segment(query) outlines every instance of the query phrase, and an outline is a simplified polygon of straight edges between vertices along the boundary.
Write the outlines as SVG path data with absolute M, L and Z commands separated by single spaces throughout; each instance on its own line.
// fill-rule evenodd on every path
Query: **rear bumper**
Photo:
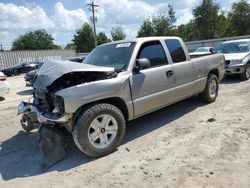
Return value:
M 69 117 L 65 114 L 60 116 L 44 112 L 38 109 L 37 107 L 30 103 L 22 102 L 18 105 L 18 115 L 23 114 L 27 114 L 32 112 L 36 113 L 37 117 L 37 121 L 41 124 L 64 124 L 68 122 L 69 121 Z
M 240 74 L 244 73 L 244 72 L 246 68 L 246 64 L 237 64 L 235 65 L 226 65 L 225 69 L 225 73 L 229 75 L 234 74 Z

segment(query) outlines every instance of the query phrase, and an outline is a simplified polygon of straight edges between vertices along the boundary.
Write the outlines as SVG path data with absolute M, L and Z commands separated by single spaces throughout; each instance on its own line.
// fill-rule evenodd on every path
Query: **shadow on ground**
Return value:
M 39 165 L 39 159 L 40 155 L 37 138 L 38 134 L 35 132 L 31 133 L 27 133 L 21 130 L 18 134 L 0 144 L 0 173 L 3 180 L 9 180 L 17 178 L 21 178 L 25 177 L 34 176 L 53 171 L 65 171 L 81 165 L 83 165 L 98 159 L 88 157 L 80 152 L 73 143 L 73 138 L 67 153 L 67 155 L 65 159 L 55 165 L 46 172 L 42 172 Z M 151 132 L 160 128 L 177 119 L 199 107 L 203 105 L 197 97 L 193 97 L 184 101 L 183 101 L 171 106 L 155 112 L 133 121 L 128 123 L 127 128 L 127 132 L 125 138 L 125 144 L 130 141 L 143 136 Z
M 25 89 L 27 90 L 23 90 L 16 93 L 18 95 L 24 96 L 28 95 L 32 95 L 33 89 Z
M 225 78 L 219 83 L 222 84 L 236 84 L 242 82 L 244 82 L 240 79 L 239 75 L 229 75 L 225 76 Z
M 0 96 L 0 102 L 5 100 L 5 98 Z

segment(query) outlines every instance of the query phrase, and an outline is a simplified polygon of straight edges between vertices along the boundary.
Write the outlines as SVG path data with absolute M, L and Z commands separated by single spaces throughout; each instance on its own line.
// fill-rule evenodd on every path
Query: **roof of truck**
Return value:
M 242 42 L 250 42 L 250 39 L 240 39 L 236 40 L 232 40 L 224 42 L 224 44 L 229 43 Z
M 116 44 L 123 43 L 138 42 L 145 42 L 154 40 L 165 39 L 179 39 L 177 40 L 181 39 L 179 37 L 167 36 L 158 36 L 154 37 L 142 37 L 130 39 L 121 40 L 108 43 L 101 45 L 99 46 L 102 46 L 110 44 Z

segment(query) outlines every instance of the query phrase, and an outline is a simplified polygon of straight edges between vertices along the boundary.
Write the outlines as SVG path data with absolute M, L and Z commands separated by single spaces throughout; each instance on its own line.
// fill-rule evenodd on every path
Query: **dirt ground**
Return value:
M 105 157 L 96 159 L 85 156 L 72 143 L 66 158 L 45 172 L 40 171 L 39 162 L 40 155 L 38 147 L 36 131 L 29 133 L 22 131 L 20 125 L 16 107 L 19 102 L 30 98 L 30 88 L 25 87 L 23 76 L 7 78 L 11 85 L 11 93 L 4 98 L 0 98 L 0 187 L 26 187 L 56 187 L 60 188 L 69 187 L 180 187 L 238 187 L 250 188 L 250 81 L 242 82 L 236 78 L 228 78 L 221 83 L 218 99 L 215 103 L 208 105 L 202 104 L 198 98 L 194 97 L 143 117 L 128 124 L 126 136 L 124 143 L 117 151 Z

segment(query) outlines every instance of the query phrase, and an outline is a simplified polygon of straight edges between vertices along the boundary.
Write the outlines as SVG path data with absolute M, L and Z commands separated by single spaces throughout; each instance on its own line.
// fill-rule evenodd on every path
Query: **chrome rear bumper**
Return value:
M 30 103 L 22 102 L 18 105 L 18 111 L 17 113 L 18 115 L 23 114 L 27 114 L 33 112 L 35 112 L 37 115 L 37 121 L 41 124 L 65 124 L 68 120 L 68 119 L 67 115 L 58 116 L 56 115 L 47 113 L 39 110 L 37 107 Z

